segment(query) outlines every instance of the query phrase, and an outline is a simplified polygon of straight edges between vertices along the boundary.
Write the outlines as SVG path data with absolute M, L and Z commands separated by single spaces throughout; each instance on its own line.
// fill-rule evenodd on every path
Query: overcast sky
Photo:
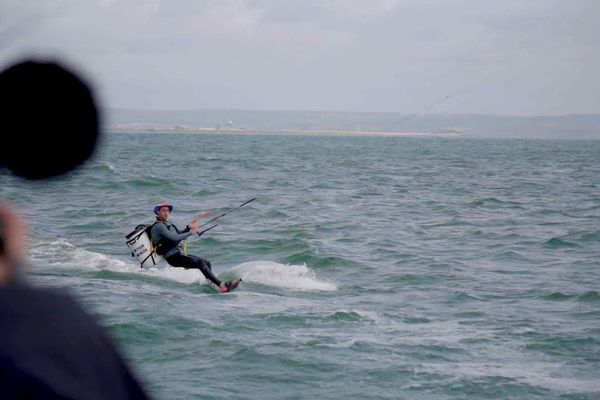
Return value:
M 166 109 L 223 108 L 274 110 L 320 110 L 447 114 L 472 113 L 524 115 L 553 115 L 571 113 L 600 113 L 600 0 L 212 0 L 0 0 L 0 68 L 27 56 L 58 59 L 80 69 L 97 90 L 99 100 L 107 107 Z

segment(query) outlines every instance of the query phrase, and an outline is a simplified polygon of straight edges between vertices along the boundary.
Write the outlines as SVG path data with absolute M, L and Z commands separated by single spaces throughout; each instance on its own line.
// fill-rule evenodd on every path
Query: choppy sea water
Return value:
M 67 179 L 33 183 L 2 175 L 1 195 L 25 213 L 30 225 L 30 280 L 36 285 L 65 288 L 78 297 L 109 332 L 153 397 L 160 399 L 597 399 L 600 394 L 600 141 L 480 140 L 451 138 L 251 136 L 141 133 L 108 133 L 94 159 Z M 257 200 L 219 220 L 219 226 L 201 238 L 187 241 L 190 252 L 209 259 L 222 280 L 240 276 L 245 281 L 235 293 L 218 295 L 197 271 L 170 268 L 140 269 L 125 245 L 125 237 L 137 224 L 152 222 L 152 205 L 165 198 L 176 205 L 171 219 L 181 227 L 203 210 L 223 212 L 255 196 Z

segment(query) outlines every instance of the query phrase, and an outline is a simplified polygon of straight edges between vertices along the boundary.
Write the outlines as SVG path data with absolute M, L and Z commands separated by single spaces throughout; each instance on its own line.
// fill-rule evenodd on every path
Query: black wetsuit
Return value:
M 157 245 L 157 253 L 164 256 L 168 264 L 174 267 L 199 269 L 205 277 L 219 287 L 222 282 L 212 273 L 211 265 L 209 261 L 194 255 L 187 255 L 183 253 L 180 246 L 180 242 L 193 234 L 188 226 L 183 230 L 179 230 L 175 225 L 168 221 L 165 222 L 161 221 L 153 225 L 151 232 L 152 241 Z

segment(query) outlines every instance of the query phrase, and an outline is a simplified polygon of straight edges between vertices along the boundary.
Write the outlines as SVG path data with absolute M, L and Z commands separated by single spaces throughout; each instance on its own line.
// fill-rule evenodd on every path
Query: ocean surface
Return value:
M 107 133 L 94 159 L 64 179 L 29 183 L 2 172 L 0 195 L 25 213 L 31 232 L 29 247 L 30 280 L 33 285 L 66 289 L 100 320 L 155 399 L 600 399 L 600 141 L 467 139 L 463 138 L 250 136 L 200 134 L 120 133 Z M 256 196 L 257 200 L 224 216 L 214 230 L 188 241 L 188 251 L 210 260 L 221 279 L 244 278 L 240 288 L 231 294 L 217 294 L 198 271 L 166 267 L 142 270 L 125 245 L 125 236 L 139 224 L 153 222 L 153 204 L 165 199 L 175 204 L 172 220 L 181 227 L 206 209 L 218 215 Z

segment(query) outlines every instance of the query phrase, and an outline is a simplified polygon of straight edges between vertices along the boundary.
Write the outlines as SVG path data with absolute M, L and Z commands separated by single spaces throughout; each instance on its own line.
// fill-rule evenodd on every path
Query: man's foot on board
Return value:
M 235 289 L 239 284 L 242 280 L 241 277 L 240 279 L 236 279 L 232 281 L 222 282 L 220 286 L 218 288 L 220 293 L 226 293 L 231 291 Z

